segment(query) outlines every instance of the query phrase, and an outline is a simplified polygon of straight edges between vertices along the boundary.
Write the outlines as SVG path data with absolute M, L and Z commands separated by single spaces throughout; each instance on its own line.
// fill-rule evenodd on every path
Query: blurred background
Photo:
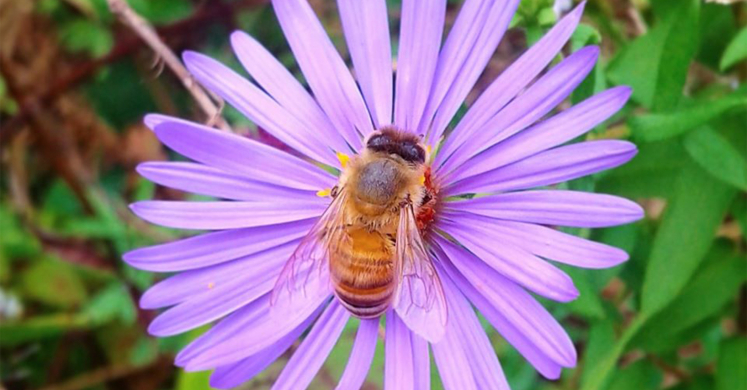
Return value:
M 172 365 L 174 353 L 204 329 L 168 339 L 149 338 L 144 329 L 156 313 L 137 309 L 139 295 L 162 276 L 134 270 L 120 260 L 123 253 L 134 248 L 175 239 L 185 233 L 142 223 L 129 212 L 127 204 L 142 199 L 186 199 L 194 196 L 158 187 L 139 177 L 133 169 L 139 162 L 174 158 L 141 123 L 144 113 L 161 112 L 207 123 L 210 119 L 175 74 L 143 39 L 111 12 L 106 0 L 0 0 L 0 332 L 0 389 L 101 390 L 208 389 L 208 373 L 185 373 Z M 612 85 L 633 85 L 634 97 L 623 111 L 585 137 L 589 139 L 609 138 L 630 139 L 641 149 L 634 161 L 616 170 L 566 184 L 567 188 L 616 194 L 637 200 L 646 208 L 647 218 L 632 225 L 592 231 L 578 228 L 569 232 L 621 247 L 631 254 L 630 262 L 602 272 L 568 269 L 582 294 L 578 300 L 565 305 L 544 302 L 569 332 L 579 350 L 579 365 L 556 382 L 545 381 L 494 330 L 485 325 L 514 390 L 747 389 L 747 244 L 747 86 L 747 3 L 737 1 L 667 0 L 589 0 L 584 18 L 563 55 L 589 44 L 602 45 L 602 58 L 593 72 L 560 110 Z M 163 43 L 177 55 L 187 48 L 202 51 L 240 69 L 228 46 L 228 33 L 239 28 L 256 37 L 297 75 L 301 77 L 267 0 L 126 0 L 133 11 L 144 18 L 141 32 L 152 26 Z M 523 0 L 509 30 L 469 100 L 556 22 L 577 1 Z M 355 331 L 353 320 L 312 386 L 316 389 L 333 389 L 347 361 Z M 343 56 L 348 58 L 334 0 L 310 0 Z M 228 106 L 222 115 L 236 132 L 283 147 Z M 286 355 L 243 389 L 268 389 L 286 360 Z M 365 389 L 382 389 L 383 352 L 380 344 Z M 398 30 L 399 0 L 389 0 L 393 36 Z M 453 22 L 462 1 L 449 1 L 447 23 Z M 433 368 L 433 389 L 442 388 Z

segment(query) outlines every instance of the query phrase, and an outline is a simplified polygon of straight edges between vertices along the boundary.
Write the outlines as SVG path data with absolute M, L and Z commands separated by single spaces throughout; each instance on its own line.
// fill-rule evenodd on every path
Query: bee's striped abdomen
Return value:
M 354 315 L 361 318 L 371 318 L 379 316 L 388 308 L 394 293 L 395 286 L 393 261 L 394 245 L 386 236 L 376 232 L 369 232 L 364 229 L 355 229 L 348 232 L 349 242 L 340 245 L 337 250 L 330 254 L 330 269 L 336 295 L 347 309 Z

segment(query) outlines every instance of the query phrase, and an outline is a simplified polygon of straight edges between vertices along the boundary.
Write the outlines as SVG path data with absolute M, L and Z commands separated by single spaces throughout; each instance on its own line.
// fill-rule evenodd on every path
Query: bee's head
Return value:
M 425 150 L 422 146 L 419 139 L 416 135 L 400 131 L 390 128 L 385 128 L 378 131 L 369 137 L 366 144 L 366 148 L 372 151 L 382 153 L 398 156 L 407 162 L 415 164 L 422 164 L 425 162 L 426 154 Z

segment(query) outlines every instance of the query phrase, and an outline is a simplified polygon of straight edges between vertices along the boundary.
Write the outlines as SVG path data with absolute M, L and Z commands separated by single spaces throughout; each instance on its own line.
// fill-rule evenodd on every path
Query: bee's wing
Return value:
M 273 289 L 270 302 L 273 308 L 301 303 L 307 298 L 307 289 L 324 294 L 330 293 L 318 283 L 328 283 L 328 263 L 329 253 L 343 242 L 350 239 L 345 230 L 345 220 L 344 211 L 347 195 L 343 187 L 312 228 L 302 240 L 285 265 L 279 276 Z M 286 310 L 275 310 L 281 313 Z
M 409 328 L 431 342 L 438 342 L 444 334 L 447 318 L 446 302 L 440 280 L 432 263 L 418 230 L 412 205 L 408 204 L 402 207 L 400 213 L 400 220 L 397 233 L 395 265 L 399 284 L 393 307 Z

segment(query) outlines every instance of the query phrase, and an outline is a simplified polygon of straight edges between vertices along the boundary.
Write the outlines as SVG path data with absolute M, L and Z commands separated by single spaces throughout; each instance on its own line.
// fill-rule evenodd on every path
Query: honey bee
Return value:
M 328 267 L 334 293 L 344 307 L 352 314 L 360 318 L 376 318 L 392 307 L 407 325 L 433 343 L 442 336 L 446 321 L 446 306 L 441 284 L 424 244 L 421 232 L 432 218 L 436 192 L 430 182 L 430 169 L 427 165 L 427 152 L 418 136 L 389 127 L 374 132 L 366 139 L 363 151 L 348 161 L 336 187 L 331 190 L 332 202 L 315 225 L 301 242 L 281 273 L 273 294 L 282 288 L 297 289 L 292 282 L 297 276 L 314 267 Z

